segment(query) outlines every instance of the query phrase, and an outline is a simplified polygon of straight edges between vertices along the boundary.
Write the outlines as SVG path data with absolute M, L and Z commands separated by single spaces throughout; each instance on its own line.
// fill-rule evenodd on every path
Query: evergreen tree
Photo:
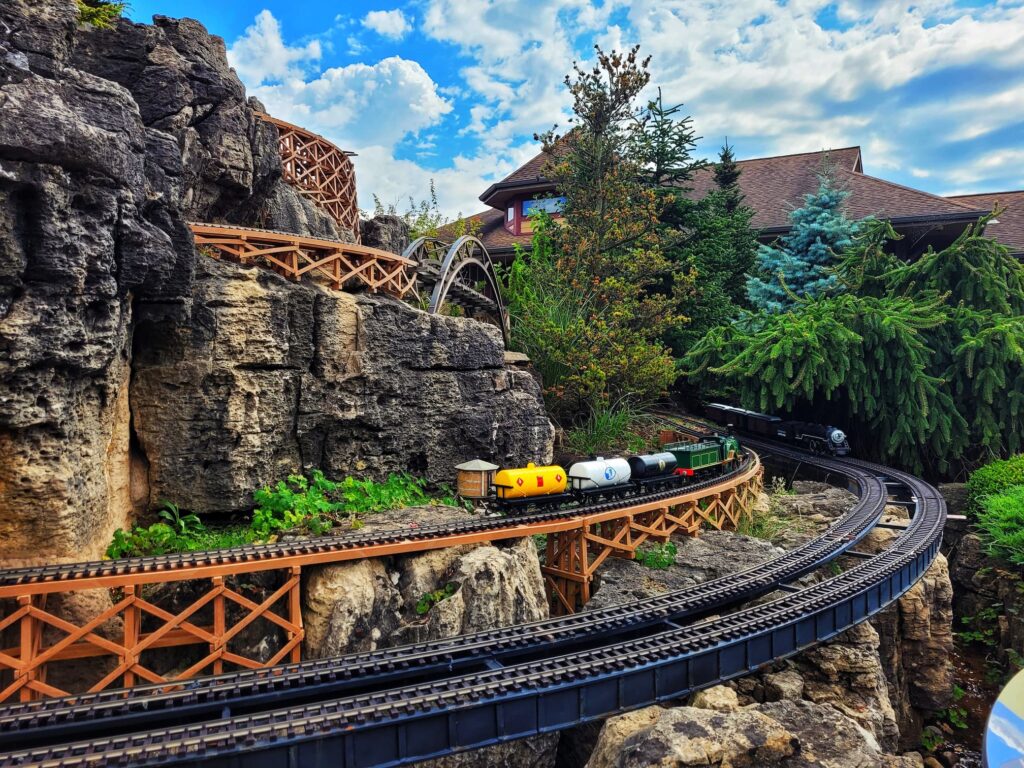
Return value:
M 740 190 L 738 182 L 741 172 L 736 162 L 731 148 L 727 139 L 720 151 L 718 163 L 714 166 L 714 177 L 716 184 L 722 194 L 724 210 L 729 214 L 733 213 L 741 206 L 744 197 Z
M 804 195 L 804 205 L 789 215 L 791 230 L 773 245 L 763 245 L 758 249 L 755 274 L 747 279 L 747 291 L 752 305 L 771 314 L 791 309 L 796 299 L 828 296 L 839 288 L 839 281 L 829 270 L 836 260 L 836 255 L 852 245 L 857 226 L 844 216 L 842 206 L 849 193 L 836 187 L 828 170 L 819 176 L 819 187 L 816 193 Z
M 597 64 L 587 71 L 576 65 L 565 81 L 574 102 L 574 128 L 561 137 L 552 130 L 538 137 L 553 160 L 544 171 L 565 199 L 558 227 L 541 215 L 537 217 L 531 256 L 516 258 L 507 281 L 513 344 L 531 356 L 544 373 L 548 407 L 562 423 L 575 423 L 595 409 L 626 398 L 641 401 L 660 396 L 677 377 L 675 361 L 660 339 L 661 329 L 678 321 L 673 295 L 686 276 L 664 255 L 657 226 L 665 198 L 650 184 L 651 174 L 676 177 L 671 152 L 659 149 L 638 157 L 639 137 L 647 125 L 646 110 L 635 102 L 649 80 L 648 61 L 639 59 L 637 47 L 624 54 L 597 49 Z
M 914 263 L 902 263 L 886 251 L 895 233 L 887 222 L 870 220 L 831 273 L 846 292 L 801 300 L 788 313 L 758 313 L 754 321 L 713 329 L 691 351 L 684 362 L 692 378 L 706 387 L 734 387 L 745 406 L 842 425 L 850 433 L 856 451 L 863 456 L 934 474 L 952 475 L 990 459 L 1024 450 L 1024 267 L 1001 245 L 981 235 L 986 221 L 967 229 L 952 245 L 940 252 L 929 251 Z

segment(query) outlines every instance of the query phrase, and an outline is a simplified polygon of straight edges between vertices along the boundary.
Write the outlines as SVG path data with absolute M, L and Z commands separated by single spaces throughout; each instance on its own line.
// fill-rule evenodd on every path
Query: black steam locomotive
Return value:
M 818 424 L 785 420 L 778 417 L 717 403 L 712 403 L 705 406 L 705 416 L 718 423 L 731 426 L 738 430 L 798 445 L 812 452 L 837 456 L 844 456 L 850 454 L 850 446 L 844 431 L 834 427 Z

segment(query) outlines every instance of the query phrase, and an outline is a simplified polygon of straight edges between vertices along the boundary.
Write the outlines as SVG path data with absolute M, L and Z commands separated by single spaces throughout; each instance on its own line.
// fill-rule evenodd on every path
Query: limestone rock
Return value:
M 393 253 L 401 254 L 408 245 L 410 240 L 408 226 L 403 219 L 397 216 L 384 214 L 360 222 L 360 232 L 362 244 Z
M 946 558 L 940 553 L 921 579 L 893 605 L 880 613 L 870 621 L 880 634 L 879 652 L 889 685 L 890 697 L 899 722 L 902 746 L 910 747 L 918 742 L 924 714 L 936 711 L 948 705 L 953 688 L 953 671 L 951 660 L 955 648 L 952 629 L 953 613 L 953 590 Z M 899 532 L 889 529 L 874 529 L 859 547 L 864 551 L 879 552 L 887 548 Z
M 401 597 L 391 581 L 382 561 L 376 558 L 323 566 L 312 570 L 304 586 L 303 620 L 305 628 L 304 656 L 308 658 L 322 658 L 353 652 L 368 651 L 389 643 L 383 642 L 400 621 Z
M 872 734 L 859 726 L 855 721 L 832 706 L 802 701 L 786 700 L 759 705 L 753 709 L 788 730 L 799 743 L 797 753 L 777 764 L 789 768 L 917 768 L 921 766 L 920 757 L 901 757 L 885 753 Z
M 177 266 L 193 257 L 175 202 L 151 198 L 148 182 L 147 133 L 130 93 L 119 85 L 69 66 L 76 42 L 77 10 L 73 2 L 11 0 L 0 5 L 0 307 L 0 491 L 0 507 L 9 511 L 0 522 L 0 561 L 6 566 L 99 557 L 116 526 L 123 526 L 131 513 L 127 416 L 132 301 L 160 293 L 180 295 L 187 289 L 187 273 Z
M 531 539 L 517 539 L 499 546 L 477 545 L 439 550 L 393 558 L 389 561 L 374 559 L 312 568 L 304 589 L 305 655 L 311 659 L 463 634 L 548 618 L 548 610 L 537 552 Z M 478 766 L 516 766 L 553 768 L 559 734 L 548 734 L 422 763 L 429 768 L 474 768 Z M 457 519 L 467 514 L 460 509 L 430 507 L 384 513 L 373 524 L 401 529 L 417 516 L 424 520 Z M 448 584 L 454 585 L 454 594 L 433 605 L 423 617 L 414 608 L 422 596 Z
M 692 766 L 755 767 L 781 764 L 782 760 L 797 753 L 798 743 L 792 733 L 777 722 L 756 711 L 747 710 L 725 713 L 687 707 L 668 709 L 652 707 L 614 717 L 606 722 L 587 768 L 645 768 L 657 766 L 668 768 L 688 768 Z
M 787 669 L 776 673 L 769 673 L 764 676 L 764 695 L 766 701 L 794 700 L 802 700 L 804 691 L 804 680 L 797 671 L 791 669 Z
M 644 766 L 670 766 L 674 768 L 693 766 L 811 768 L 921 768 L 920 755 L 898 756 L 885 753 L 871 734 L 831 705 L 786 700 L 752 706 L 733 712 L 719 713 L 688 707 L 665 709 L 654 707 L 608 719 L 587 768 L 628 768 Z
M 327 291 L 312 284 L 294 284 L 264 270 L 203 259 L 198 263 L 191 320 L 180 323 L 139 323 L 131 404 L 134 423 L 148 466 L 151 502 L 167 497 L 185 508 L 211 513 L 252 508 L 251 491 L 293 473 L 320 468 L 330 476 L 410 471 L 438 482 L 452 482 L 454 465 L 478 456 L 504 464 L 549 460 L 552 432 L 537 385 L 530 375 L 504 368 L 500 332 L 489 326 L 462 318 L 430 316 L 394 300 Z
M 592 610 L 673 590 L 685 588 L 743 570 L 782 554 L 782 550 L 763 540 L 721 531 L 703 531 L 699 537 L 673 537 L 677 550 L 675 565 L 665 570 L 653 570 L 642 567 L 637 562 L 608 557 L 597 573 L 597 591 L 585 608 Z
M 735 690 L 723 685 L 719 685 L 699 691 L 691 697 L 690 706 L 701 709 L 707 709 L 722 712 L 731 712 L 739 709 L 739 701 Z
M 834 641 L 809 649 L 793 660 L 793 665 L 804 681 L 803 695 L 807 699 L 818 704 L 830 704 L 854 721 L 872 735 L 883 748 L 892 751 L 898 746 L 899 728 L 889 695 L 887 682 L 878 654 L 879 640 L 877 631 L 867 622 L 845 631 Z
M 146 128 L 172 137 L 180 152 L 182 167 L 179 193 L 189 220 L 218 221 L 350 241 L 353 233 L 342 232 L 330 217 L 282 180 L 276 128 L 255 116 L 260 104 L 247 102 L 244 87 L 228 64 L 223 39 L 213 36 L 196 20 L 155 16 L 152 25 L 136 24 L 122 18 L 110 29 L 84 29 L 76 47 L 74 63 L 80 69 L 121 84 L 131 92 Z

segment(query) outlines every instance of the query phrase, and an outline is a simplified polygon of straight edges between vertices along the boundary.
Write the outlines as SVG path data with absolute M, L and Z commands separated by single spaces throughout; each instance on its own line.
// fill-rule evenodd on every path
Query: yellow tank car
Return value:
M 497 498 L 505 500 L 527 498 L 563 493 L 567 484 L 567 474 L 561 466 L 537 466 L 531 462 L 525 468 L 503 469 L 496 473 L 493 481 Z

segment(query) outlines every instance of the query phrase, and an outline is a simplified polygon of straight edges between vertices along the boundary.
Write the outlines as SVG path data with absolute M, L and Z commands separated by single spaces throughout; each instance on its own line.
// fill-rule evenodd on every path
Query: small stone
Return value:
M 943 764 L 933 756 L 926 756 L 923 761 L 925 768 L 943 768 Z
M 719 685 L 697 692 L 691 697 L 690 706 L 701 709 L 705 709 L 723 712 L 732 712 L 739 709 L 739 703 L 736 691 L 723 685 Z
M 769 701 L 792 700 L 799 700 L 803 697 L 804 685 L 804 679 L 794 670 L 786 670 L 778 673 L 769 674 L 765 676 L 765 699 Z

